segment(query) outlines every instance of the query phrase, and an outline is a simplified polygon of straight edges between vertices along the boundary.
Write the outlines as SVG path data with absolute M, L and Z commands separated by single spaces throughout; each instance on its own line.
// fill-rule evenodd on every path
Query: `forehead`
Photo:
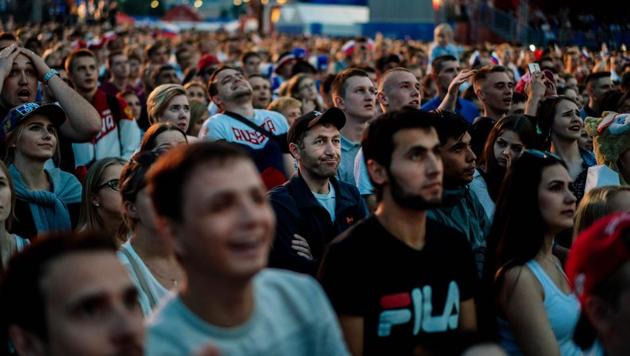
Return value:
M 571 178 L 568 173 L 566 169 L 560 164 L 554 164 L 543 169 L 542 174 L 541 183 L 547 183 L 556 180 L 571 182 Z
M 606 77 L 599 78 L 593 81 L 594 84 L 598 86 L 605 85 L 609 85 L 612 83 L 611 78 L 610 76 Z
M 19 53 L 14 60 L 13 65 L 15 67 L 24 67 L 28 66 L 29 67 L 33 67 L 33 65 L 30 59 L 23 54 Z
M 336 126 L 330 123 L 322 123 L 324 124 L 319 124 L 309 129 L 306 133 L 306 137 L 328 136 L 332 136 L 339 135 L 339 131 Z
M 128 57 L 124 54 L 117 54 L 112 57 L 112 61 L 116 62 L 121 61 L 127 61 L 128 59 Z
M 504 72 L 494 72 L 492 73 L 488 73 L 485 81 L 487 85 L 493 85 L 498 83 L 507 82 L 511 82 L 511 80 L 508 74 Z
M 350 89 L 350 90 L 361 87 L 373 87 L 373 83 L 372 82 L 368 77 L 360 76 L 355 76 L 348 78 L 345 82 L 345 84 L 346 88 Z
M 455 69 L 459 68 L 459 65 L 457 61 L 454 61 L 450 60 L 442 63 L 442 68 L 440 72 L 441 72 L 448 69 Z
M 556 108 L 556 113 L 561 113 L 570 110 L 577 110 L 578 106 L 573 102 L 568 100 L 561 100 L 557 103 Z
M 70 253 L 56 259 L 49 263 L 41 280 L 40 285 L 50 303 L 66 303 L 83 295 L 91 294 L 114 293 L 129 287 L 131 283 L 127 273 L 113 252 L 102 250 L 104 251 L 87 251 Z
M 222 161 L 206 162 L 196 167 L 189 175 L 188 181 L 184 183 L 185 189 L 184 194 L 186 198 L 184 204 L 191 206 L 196 206 L 204 204 L 208 200 L 221 193 L 236 194 L 247 192 L 254 188 L 259 188 L 264 190 L 264 186 L 256 168 L 251 161 L 241 158 L 232 158 Z
M 217 74 L 216 79 L 217 81 L 221 81 L 224 77 L 225 78 L 229 76 L 238 75 L 242 74 L 238 71 L 233 69 L 225 69 L 223 70 Z
M 261 62 L 261 58 L 257 56 L 253 55 L 254 56 L 250 56 L 246 59 L 246 63 L 253 62 Z
M 169 101 L 169 105 L 178 104 L 188 104 L 188 100 L 187 96 L 182 94 L 179 94 L 175 96 Z
M 166 130 L 168 131 L 164 131 L 158 135 L 155 139 L 157 145 L 163 144 L 166 143 L 175 143 L 186 142 L 186 138 L 182 135 L 182 133 L 176 130 Z
M 405 71 L 400 70 L 389 74 L 385 80 L 385 84 L 388 85 L 393 85 L 398 84 L 403 82 L 407 82 L 418 83 L 417 79 L 413 73 Z
M 414 146 L 420 146 L 431 149 L 439 145 L 439 139 L 436 130 L 431 127 L 430 129 L 418 128 L 413 128 L 400 130 L 393 135 L 394 152 L 404 152 Z
M 249 79 L 249 82 L 253 85 L 269 85 L 269 83 L 266 79 L 256 76 L 258 77 L 253 77 Z
M 39 114 L 35 114 L 22 121 L 21 125 L 26 125 L 34 123 L 45 124 L 51 124 L 51 120 L 47 117 L 43 115 Z
M 95 58 L 91 56 L 86 55 L 84 56 L 76 57 L 74 60 L 74 64 L 75 66 L 84 65 L 91 65 L 91 64 L 95 65 L 97 63 L 96 62 Z
M 500 133 L 497 138 L 498 139 L 500 138 L 513 144 L 520 144 L 522 143 L 517 133 L 512 130 L 508 129 L 503 129 Z

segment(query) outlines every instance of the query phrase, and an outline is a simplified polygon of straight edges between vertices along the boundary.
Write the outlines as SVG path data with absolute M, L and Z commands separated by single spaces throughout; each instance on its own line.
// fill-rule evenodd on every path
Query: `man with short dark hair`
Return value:
M 278 222 L 276 236 L 270 258 L 270 266 L 288 269 L 315 275 L 326 245 L 336 236 L 367 215 L 367 209 L 356 188 L 352 185 L 339 181 L 335 177 L 341 154 L 339 130 L 345 125 L 345 117 L 342 111 L 336 108 L 332 108 L 323 113 L 313 111 L 297 119 L 291 127 L 288 134 L 289 148 L 298 165 L 298 174 L 294 175 L 287 183 L 272 190 L 269 195 Z
M 254 51 L 245 52 L 241 58 L 242 67 L 245 74 L 249 79 L 253 75 L 260 74 L 260 68 L 262 61 L 262 59 L 259 53 Z
M 422 110 L 429 111 L 437 109 L 445 98 L 449 95 L 453 96 L 454 106 L 454 111 L 464 117 L 471 125 L 475 118 L 479 116 L 479 111 L 474 103 L 460 97 L 459 94 L 460 85 L 450 86 L 460 71 L 458 61 L 454 56 L 448 55 L 444 55 L 434 59 L 431 65 L 432 71 L 431 75 L 436 85 L 437 91 L 437 95 L 429 101 L 422 105 Z M 467 80 L 474 72 L 468 71 L 463 74 L 470 73 L 462 79 Z
M 473 180 L 476 167 L 476 157 L 471 147 L 471 136 L 468 131 L 468 123 L 459 115 L 448 112 L 441 112 L 436 127 L 441 145 L 441 155 L 444 166 L 444 186 L 441 205 L 429 211 L 428 217 L 459 232 L 465 236 L 471 247 L 474 256 L 478 274 L 481 276 L 485 259 L 486 237 L 489 232 L 491 224 L 483 207 L 476 196 L 470 189 L 469 185 Z
M 356 155 L 360 148 L 360 141 L 361 135 L 367 123 L 370 119 L 374 118 L 376 110 L 376 89 L 373 82 L 369 78 L 367 73 L 362 70 L 353 68 L 348 68 L 337 74 L 332 84 L 332 97 L 334 106 L 340 109 L 344 112 L 346 119 L 346 124 L 341 130 L 341 146 L 342 152 L 341 161 L 338 170 L 338 177 L 341 181 L 355 185 L 354 168 L 354 163 Z
M 246 152 L 232 144 L 212 142 L 199 142 L 174 148 L 158 160 L 148 174 L 148 189 L 157 217 L 158 231 L 172 248 L 184 271 L 186 278 L 186 287 L 164 303 L 154 314 L 149 324 L 147 343 L 147 355 L 193 355 L 208 344 L 214 345 L 222 355 L 347 355 L 336 318 L 321 288 L 311 277 L 287 271 L 265 268 L 274 233 L 275 221 L 273 211 L 265 195 L 266 190 L 254 164 Z
M 586 91 L 588 95 L 588 103 L 583 108 L 581 113 L 582 119 L 588 116 L 597 117 L 601 116 L 600 103 L 606 93 L 613 88 L 610 72 L 593 72 L 586 79 Z
M 293 160 L 288 153 L 288 148 L 286 137 L 288 126 L 287 120 L 279 113 L 261 109 L 255 109 L 252 102 L 253 90 L 240 69 L 226 66 L 216 70 L 209 81 L 208 92 L 211 99 L 222 112 L 213 116 L 204 123 L 199 134 L 200 138 L 214 141 L 223 140 L 241 145 L 248 150 L 256 164 L 266 186 L 270 189 L 284 183 L 292 170 Z
M 259 74 L 254 74 L 247 77 L 252 89 L 252 103 L 255 109 L 267 109 L 272 99 L 271 84 L 269 80 L 263 76 Z
M 476 72 L 472 78 L 472 84 L 476 95 L 483 108 L 482 116 L 477 117 L 474 121 L 470 133 L 472 137 L 472 148 L 475 155 L 480 156 L 483 150 L 488 134 L 496 122 L 507 114 L 510 108 L 514 89 L 514 83 L 508 73 L 506 67 L 495 65 L 483 67 Z
M 3 280 L 0 296 L 1 315 L 12 344 L 19 355 L 83 356 L 114 355 L 143 355 L 144 330 L 141 310 L 137 301 L 137 291 L 127 272 L 117 259 L 112 238 L 92 233 L 66 233 L 57 235 L 42 236 L 11 260 Z M 8 344 L 4 341 L 0 347 L 2 354 L 9 354 L 6 349 Z
M 175 68 L 169 64 L 165 64 L 167 65 L 162 65 L 155 69 L 154 73 L 152 75 L 152 82 L 155 88 L 156 87 L 163 84 L 181 84 L 181 82 L 177 75 Z
M 129 74 L 130 70 L 128 56 L 122 51 L 113 51 L 108 56 L 107 69 L 110 74 L 110 80 L 102 83 L 100 87 L 103 91 L 109 95 L 115 96 L 119 93 L 128 90 L 133 91 L 133 87 L 130 85 L 129 78 Z
M 375 214 L 353 226 L 330 244 L 322 262 L 319 278 L 337 313 L 350 351 L 357 355 L 408 355 L 449 343 L 449 336 L 461 331 L 477 329 L 473 296 L 475 277 L 473 260 L 470 249 L 463 237 L 455 231 L 427 218 L 427 210 L 439 204 L 442 196 L 442 175 L 443 167 L 438 136 L 433 126 L 436 118 L 434 114 L 411 109 L 384 114 L 369 124 L 362 145 L 370 176 L 376 189 L 379 201 Z

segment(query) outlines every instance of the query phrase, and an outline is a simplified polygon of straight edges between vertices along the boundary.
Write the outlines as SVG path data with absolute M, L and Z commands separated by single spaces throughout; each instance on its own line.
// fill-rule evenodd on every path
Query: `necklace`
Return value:
M 168 284 L 167 289 L 171 290 L 176 289 L 178 288 L 179 284 L 179 280 L 181 277 L 180 273 L 175 273 L 178 275 L 175 277 L 171 276 L 165 273 L 160 273 L 157 268 L 150 263 L 146 262 L 145 260 L 145 264 L 151 272 L 152 273 L 162 282 L 166 281 Z

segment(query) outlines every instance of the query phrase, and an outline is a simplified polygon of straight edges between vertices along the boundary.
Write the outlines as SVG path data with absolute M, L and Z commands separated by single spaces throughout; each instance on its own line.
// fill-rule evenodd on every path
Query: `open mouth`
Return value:
M 573 131 L 577 131 L 580 132 L 582 128 L 582 126 L 578 124 L 574 124 L 574 125 L 569 126 L 569 130 Z
M 370 104 L 368 104 L 363 107 L 367 110 L 372 110 L 374 109 L 374 105 Z
M 420 103 L 419 100 L 413 100 L 409 102 L 409 105 L 416 107 L 418 107 Z
M 512 100 L 511 96 L 510 98 L 505 98 L 504 97 L 503 102 L 507 105 L 511 104 Z
M 257 240 L 248 241 L 228 242 L 228 246 L 232 252 L 238 255 L 247 256 L 253 256 L 258 254 L 262 246 L 262 239 L 255 239 Z
M 20 89 L 17 93 L 18 97 L 21 99 L 30 99 L 30 91 L 27 89 Z

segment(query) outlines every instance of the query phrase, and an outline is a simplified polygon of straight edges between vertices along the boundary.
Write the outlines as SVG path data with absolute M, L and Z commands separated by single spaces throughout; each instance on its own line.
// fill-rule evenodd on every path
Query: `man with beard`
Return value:
M 507 114 L 510 109 L 514 87 L 514 83 L 510 77 L 506 68 L 498 65 L 482 67 L 474 75 L 472 79 L 472 84 L 476 95 L 483 108 L 483 114 L 474 120 L 470 133 L 472 137 L 472 148 L 475 155 L 480 156 L 486 141 L 488 134 L 496 122 Z
M 441 143 L 441 154 L 444 165 L 444 187 L 442 197 L 442 204 L 438 207 L 430 210 L 428 214 L 429 218 L 454 229 L 466 237 L 472 249 L 478 273 L 481 275 L 485 258 L 486 239 L 491 223 L 488 219 L 483 207 L 474 193 L 470 190 L 469 185 L 473 180 L 476 167 L 476 157 L 471 147 L 471 137 L 468 131 L 468 124 L 463 117 L 451 112 L 445 112 L 438 114 L 439 118 L 436 124 L 437 133 Z
M 338 181 L 335 177 L 341 154 L 339 130 L 345 125 L 345 116 L 339 108 L 332 108 L 323 113 L 313 111 L 297 119 L 291 127 L 288 136 L 289 148 L 298 163 L 298 174 L 294 175 L 287 183 L 272 190 L 269 195 L 278 223 L 274 245 L 270 255 L 270 266 L 287 269 L 314 275 L 321 259 L 325 246 L 336 236 L 367 215 L 367 209 L 356 188 L 348 183 Z
M 288 130 L 287 120 L 279 113 L 260 109 L 254 109 L 252 100 L 253 92 L 252 88 L 240 69 L 225 66 L 216 70 L 209 80 L 208 91 L 211 100 L 218 106 L 222 113 L 213 116 L 204 123 L 199 134 L 200 138 L 215 141 L 222 140 L 241 145 L 249 152 L 257 167 L 267 188 L 271 189 L 285 182 L 293 169 L 293 160 L 289 153 L 286 137 Z
M 58 235 L 45 236 L 38 239 L 30 246 L 12 259 L 3 280 L 0 302 L 3 320 L 12 344 L 19 355 L 82 356 L 115 355 L 143 355 L 144 330 L 142 314 L 137 299 L 137 291 L 128 274 L 115 255 L 116 248 L 111 237 L 90 233 L 79 233 L 71 232 Z M 5 355 L 8 343 L 4 340 L 0 349 Z
M 353 355 L 406 355 L 428 351 L 437 354 L 449 347 L 450 337 L 458 332 L 476 329 L 476 317 L 473 296 L 475 277 L 471 251 L 464 238 L 456 231 L 427 218 L 427 211 L 441 202 L 443 165 L 440 153 L 440 143 L 434 127 L 436 116 L 413 108 L 385 114 L 370 123 L 364 135 L 362 146 L 370 177 L 377 192 L 378 204 L 375 214 L 355 225 L 331 243 L 322 261 L 319 278 L 337 313 L 348 345 Z

